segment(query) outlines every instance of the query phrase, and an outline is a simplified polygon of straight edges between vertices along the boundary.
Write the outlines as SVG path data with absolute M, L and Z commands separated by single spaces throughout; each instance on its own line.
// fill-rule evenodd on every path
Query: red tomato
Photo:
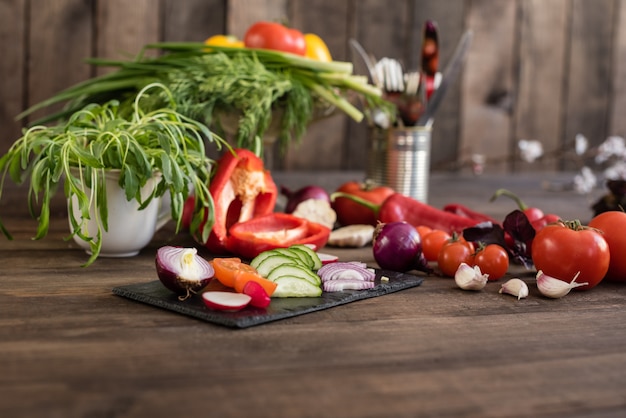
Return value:
M 440 271 L 445 275 L 450 277 L 454 276 L 459 266 L 463 263 L 473 266 L 474 247 L 472 243 L 462 240 L 457 240 L 453 238 L 444 244 L 439 253 L 437 260 Z
M 478 266 L 483 274 L 489 274 L 488 280 L 493 281 L 500 279 L 505 275 L 509 267 L 509 258 L 506 250 L 499 245 L 495 244 L 489 244 L 483 248 L 479 249 L 474 256 L 474 265 Z
M 626 231 L 626 213 L 618 211 L 610 211 L 599 214 L 590 221 L 589 227 L 595 228 L 601 231 L 604 238 L 608 243 L 610 255 L 610 261 L 606 279 L 613 281 L 626 282 L 626 234 L 623 232 Z
M 610 260 L 610 252 L 607 242 L 600 233 L 592 229 L 573 225 L 569 223 L 559 223 L 545 226 L 537 233 L 532 243 L 532 258 L 537 270 L 541 270 L 546 274 L 564 281 L 569 282 L 580 272 L 577 283 L 587 282 L 589 284 L 575 289 L 586 290 L 593 288 L 601 281 L 608 271 Z
M 306 54 L 306 43 L 304 35 L 299 31 L 294 29 L 290 29 L 278 23 L 261 21 L 252 25 L 245 34 L 244 39 L 244 46 L 252 48 L 268 49 L 292 53 L 303 56 Z
M 422 250 L 423 254 L 427 261 L 437 261 L 439 253 L 444 244 L 452 237 L 446 231 L 438 230 L 432 230 L 431 232 L 426 234 L 421 238 L 422 242 Z

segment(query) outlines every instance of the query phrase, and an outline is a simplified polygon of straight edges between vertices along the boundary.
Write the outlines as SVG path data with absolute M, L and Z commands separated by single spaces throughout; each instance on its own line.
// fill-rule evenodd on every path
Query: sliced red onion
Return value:
M 353 280 L 369 281 L 373 282 L 375 278 L 375 273 L 373 270 L 366 267 L 365 263 L 355 262 L 336 262 L 322 266 L 317 272 L 323 282 L 330 281 Z
M 323 200 L 330 203 L 330 196 L 326 190 L 318 186 L 311 185 L 302 188 L 296 191 L 292 191 L 283 185 L 281 188 L 281 193 L 287 197 L 287 203 L 285 209 L 285 213 L 292 213 L 301 202 L 311 199 Z
M 335 292 L 347 290 L 364 290 L 373 288 L 375 284 L 373 281 L 355 280 L 331 280 L 323 283 L 323 290 L 327 292 Z
M 197 248 L 188 248 L 169 246 L 165 246 L 158 249 L 155 260 L 158 277 L 166 288 L 180 295 L 179 300 L 185 300 L 194 293 L 207 286 L 214 276 L 214 270 L 211 264 L 206 260 L 197 254 Z

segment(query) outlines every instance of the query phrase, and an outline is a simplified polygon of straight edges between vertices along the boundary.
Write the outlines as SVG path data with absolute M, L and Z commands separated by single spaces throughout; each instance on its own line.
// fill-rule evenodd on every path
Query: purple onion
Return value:
M 373 240 L 373 255 L 376 262 L 382 269 L 400 272 L 406 272 L 412 270 L 418 270 L 427 272 L 431 271 L 423 254 L 420 236 L 416 229 L 411 225 L 406 222 L 391 222 L 387 223 L 379 223 L 375 230 Z
M 285 209 L 285 213 L 292 213 L 300 203 L 306 200 L 313 199 L 323 200 L 330 203 L 330 196 L 326 190 L 318 186 L 309 185 L 295 191 L 292 191 L 283 185 L 281 188 L 281 193 L 287 197 L 287 203 Z
M 191 294 L 196 292 L 207 286 L 214 276 L 214 270 L 211 264 L 206 260 L 197 254 L 197 248 L 188 248 L 169 246 L 165 246 L 158 249 L 155 262 L 158 277 L 166 288 L 180 295 L 179 299 L 184 300 L 191 296 Z

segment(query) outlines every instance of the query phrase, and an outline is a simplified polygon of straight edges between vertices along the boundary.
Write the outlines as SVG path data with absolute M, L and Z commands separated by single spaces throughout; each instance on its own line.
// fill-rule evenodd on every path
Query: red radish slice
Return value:
M 232 311 L 237 311 L 242 309 L 248 305 L 252 298 L 248 295 L 240 293 L 236 293 L 223 291 L 207 291 L 202 294 L 203 301 L 208 308 L 217 310 Z
M 271 301 L 270 297 L 265 290 L 259 283 L 252 281 L 248 281 L 243 288 L 243 294 L 250 296 L 251 300 L 250 300 L 249 304 L 255 307 L 261 308 L 265 308 L 270 305 Z
M 339 258 L 337 256 L 330 254 L 324 253 L 320 253 L 318 252 L 317 254 L 319 257 L 323 265 L 335 262 L 337 262 Z

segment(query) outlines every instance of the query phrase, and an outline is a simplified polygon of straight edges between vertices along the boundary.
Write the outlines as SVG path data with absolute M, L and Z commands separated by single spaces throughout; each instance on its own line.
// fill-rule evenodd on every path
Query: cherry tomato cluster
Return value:
M 503 277 L 509 269 L 509 257 L 505 249 L 498 244 L 476 245 L 460 236 L 452 236 L 445 231 L 439 230 L 433 230 L 423 225 L 417 228 L 422 242 L 422 251 L 427 261 L 437 263 L 439 269 L 443 275 L 453 277 L 461 263 L 479 267 L 483 273 L 489 275 L 489 280 L 495 281 Z
M 249 27 L 244 36 L 243 41 L 232 35 L 215 35 L 208 38 L 205 42 L 207 45 L 220 46 L 239 48 L 243 47 L 265 49 L 286 52 L 320 61 L 332 61 L 332 57 L 326 43 L 318 35 L 311 33 L 304 34 L 300 31 L 275 22 L 259 21 Z

